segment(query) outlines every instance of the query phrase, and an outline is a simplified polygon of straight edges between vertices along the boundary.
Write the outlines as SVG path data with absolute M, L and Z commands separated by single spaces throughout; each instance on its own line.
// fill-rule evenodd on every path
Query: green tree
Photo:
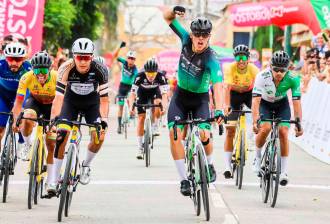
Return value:
M 269 28 L 268 26 L 264 26 L 262 27 L 258 27 L 258 28 L 254 35 L 253 46 L 253 48 L 257 49 L 260 53 L 262 52 L 262 48 L 269 48 L 270 44 L 269 43 Z M 283 37 L 284 33 L 285 32 L 281 29 L 275 26 L 273 28 L 273 51 L 283 49 L 282 43 L 283 42 L 278 40 L 279 37 Z
M 76 8 L 72 5 L 71 0 L 47 0 L 46 2 L 44 16 L 44 30 L 43 37 L 44 41 L 43 46 L 48 49 L 53 49 L 63 45 L 64 42 L 72 38 L 72 32 L 71 28 L 76 17 Z

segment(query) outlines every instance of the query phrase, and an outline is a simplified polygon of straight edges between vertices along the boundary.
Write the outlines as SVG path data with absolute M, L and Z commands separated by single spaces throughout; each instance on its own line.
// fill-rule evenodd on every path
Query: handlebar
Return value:
M 190 124 L 197 125 L 203 123 L 207 123 L 216 121 L 217 119 L 221 117 L 226 123 L 226 117 L 222 115 L 223 116 L 219 116 L 206 119 L 193 119 L 183 120 L 175 121 L 173 127 L 174 135 L 174 139 L 176 142 L 177 138 L 177 125 L 185 125 Z M 219 125 L 219 135 L 222 135 L 224 131 L 223 124 Z
M 134 103 L 133 106 L 132 110 L 133 109 L 134 111 L 135 107 L 145 107 L 147 109 L 149 108 L 160 107 L 161 110 L 163 110 L 163 106 L 160 102 L 160 104 L 140 104 Z
M 259 127 L 260 123 L 260 122 L 264 121 L 269 122 L 277 124 L 276 125 L 280 123 L 286 123 L 295 124 L 296 128 L 297 126 L 298 131 L 301 131 L 302 127 L 301 129 L 301 122 L 299 117 L 295 118 L 295 120 L 282 120 L 281 118 L 267 119 L 263 119 L 261 114 L 261 116 L 258 120 L 257 123 Z
M 18 127 L 21 121 L 21 120 L 26 119 L 24 120 L 29 120 L 34 121 L 38 123 L 38 125 L 40 125 L 44 127 L 47 125 L 45 124 L 51 122 L 52 121 L 43 118 L 43 115 L 42 115 L 37 118 L 32 118 L 24 117 L 24 112 L 21 112 L 18 117 L 16 123 L 16 127 Z

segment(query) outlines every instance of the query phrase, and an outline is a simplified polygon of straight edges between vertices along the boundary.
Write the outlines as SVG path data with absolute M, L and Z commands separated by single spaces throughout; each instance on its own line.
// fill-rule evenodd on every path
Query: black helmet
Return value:
M 281 50 L 274 52 L 271 59 L 271 65 L 277 67 L 288 67 L 290 62 L 290 60 L 289 55 L 284 51 Z
M 210 33 L 212 29 L 212 24 L 210 20 L 204 17 L 198 17 L 192 21 L 190 27 L 190 28 L 193 33 L 196 32 Z
M 250 51 L 248 47 L 249 46 L 247 46 L 243 44 L 239 44 L 241 45 L 237 45 L 234 49 L 233 55 L 236 56 L 240 54 L 241 54 L 245 55 L 249 57 L 250 55 Z
M 51 66 L 52 62 L 50 57 L 47 52 L 42 51 L 35 53 L 31 60 L 31 64 L 33 68 L 49 68 Z
M 158 68 L 158 65 L 155 59 L 153 58 L 152 58 L 148 60 L 147 61 L 144 66 L 144 70 L 147 72 L 157 72 Z

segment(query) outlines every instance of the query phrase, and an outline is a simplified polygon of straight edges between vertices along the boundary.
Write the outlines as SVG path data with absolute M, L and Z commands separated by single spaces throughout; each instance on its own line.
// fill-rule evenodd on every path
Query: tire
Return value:
M 147 127 L 144 134 L 144 149 L 145 159 L 145 163 L 146 167 L 149 167 L 150 165 L 150 146 L 149 148 L 150 142 L 149 143 L 150 139 L 150 135 L 149 130 Z
M 241 189 L 242 187 L 243 178 L 245 162 L 245 132 L 243 129 L 240 134 L 240 159 L 239 164 L 237 168 L 237 183 L 238 189 Z
M 270 165 L 271 174 L 270 177 L 270 206 L 274 208 L 276 204 L 278 193 L 279 186 L 279 182 L 281 167 L 281 163 L 280 148 L 278 143 L 277 141 L 275 142 L 273 151 L 274 150 L 271 155 L 272 155 Z
M 64 174 L 63 179 L 63 181 L 61 185 L 60 200 L 58 214 L 58 222 L 61 222 L 65 203 L 67 196 L 68 192 L 68 188 L 71 176 L 71 168 L 74 150 L 74 146 L 72 145 L 70 145 L 67 156 L 67 160 Z
M 8 192 L 9 178 L 11 166 L 9 165 L 11 164 L 10 157 L 10 153 L 11 155 L 13 145 L 12 140 L 12 136 L 11 134 L 7 134 L 5 142 L 4 153 L 5 153 L 3 171 L 3 177 L 4 181 L 3 188 L 3 203 L 6 203 L 6 199 Z
M 204 149 L 200 147 L 202 146 L 197 146 L 198 160 L 199 169 L 200 179 L 201 192 L 203 203 L 204 212 L 206 220 L 207 221 L 211 220 L 210 219 L 210 210 L 209 203 L 208 188 L 207 173 L 206 168 L 207 164 L 205 164 L 205 161 L 202 155 L 202 150 Z
M 67 195 L 65 203 L 64 213 L 65 217 L 68 217 L 69 213 L 72 200 L 73 196 L 73 192 L 74 192 L 72 188 L 70 191 L 70 192 L 67 193 Z M 75 169 L 73 175 L 74 173 L 74 177 L 76 177 L 77 172 L 78 168 L 78 157 L 77 155 L 75 162 L 76 160 L 75 165 Z M 73 186 L 72 187 L 73 189 Z
M 192 199 L 194 204 L 194 208 L 197 216 L 199 216 L 201 211 L 201 202 L 200 189 L 197 189 L 198 185 L 196 181 L 196 179 L 194 175 L 195 171 L 194 165 L 192 164 L 194 164 L 192 160 L 190 160 L 189 155 L 189 153 L 187 153 L 186 156 L 186 161 L 189 161 L 188 170 L 189 178 L 192 184 L 193 193 L 192 195 Z
M 263 157 L 262 159 L 261 172 L 261 177 L 260 177 L 262 193 L 262 201 L 265 203 L 267 203 L 269 195 L 270 187 L 270 177 L 269 158 L 270 143 L 268 143 Z
M 123 125 L 124 132 L 125 138 L 126 140 L 127 138 L 127 124 L 126 121 Z
M 38 148 L 40 143 L 38 139 L 35 145 L 34 144 L 32 159 L 30 165 L 29 177 L 28 196 L 28 209 L 32 209 L 32 199 L 34 202 L 34 204 L 37 204 L 37 198 L 36 200 L 38 189 L 38 185 L 36 175 L 38 171 Z

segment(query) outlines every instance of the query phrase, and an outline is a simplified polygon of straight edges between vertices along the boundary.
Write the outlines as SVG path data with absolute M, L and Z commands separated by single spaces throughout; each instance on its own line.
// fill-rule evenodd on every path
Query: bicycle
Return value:
M 273 113 L 273 119 L 264 119 L 261 117 L 258 121 L 258 125 L 263 121 L 267 122 L 271 122 L 272 127 L 271 131 L 271 135 L 270 139 L 266 143 L 266 147 L 261 160 L 261 168 L 259 173 L 260 181 L 260 187 L 262 191 L 262 199 L 264 203 L 267 203 L 269 198 L 270 205 L 274 208 L 277 200 L 279 184 L 279 180 L 281 172 L 281 151 L 279 141 L 279 124 L 282 122 L 288 123 L 295 124 L 298 130 L 301 130 L 300 120 L 298 117 L 294 120 L 281 120 L 281 118 L 275 118 Z
M 203 205 L 206 221 L 210 221 L 210 212 L 208 191 L 210 179 L 210 174 L 206 155 L 203 144 L 200 139 L 200 134 L 198 124 L 205 123 L 214 122 L 217 118 L 213 117 L 205 120 L 199 119 L 192 119 L 191 113 L 189 113 L 188 119 L 181 121 L 175 121 L 173 126 L 174 136 L 174 140 L 177 141 L 177 125 L 188 125 L 188 129 L 184 149 L 185 147 L 185 158 L 187 165 L 187 169 L 188 179 L 191 183 L 192 193 L 190 197 L 193 201 L 195 210 L 197 216 L 199 216 L 201 211 L 201 193 L 202 195 Z M 223 127 L 221 124 L 219 127 L 219 134 L 222 135 L 223 133 Z
M 162 104 L 140 104 L 134 103 L 133 106 L 133 111 L 135 107 L 144 107 L 146 111 L 146 116 L 144 122 L 144 131 L 143 148 L 143 152 L 142 152 L 146 167 L 149 167 L 150 165 L 150 150 L 153 149 L 154 137 L 155 137 L 153 133 L 152 126 L 152 113 L 151 109 L 156 107 L 160 107 L 162 111 L 162 108 L 163 110 Z
M 117 98 L 120 102 L 122 100 L 124 101 L 123 108 L 123 113 L 121 123 L 121 125 L 124 131 L 125 139 L 127 139 L 127 128 L 128 128 L 131 117 L 130 116 L 130 111 L 129 109 L 127 96 L 117 96 Z
M 47 174 L 46 157 L 47 152 L 46 149 L 44 136 L 47 130 L 47 126 L 50 121 L 43 118 L 42 114 L 39 118 L 30 118 L 24 117 L 24 112 L 21 112 L 16 121 L 16 126 L 20 126 L 19 125 L 22 119 L 30 120 L 37 122 L 37 129 L 35 133 L 35 137 L 33 145 L 31 146 L 32 152 L 30 155 L 29 171 L 28 172 L 29 176 L 28 193 L 28 209 L 32 209 L 32 200 L 35 205 L 38 204 L 38 200 L 39 194 L 41 199 L 45 198 L 49 198 L 47 194 L 43 194 L 44 179 L 45 179 Z
M 242 187 L 245 162 L 247 159 L 248 148 L 246 130 L 246 118 L 245 114 L 247 113 L 251 113 L 251 111 L 249 110 L 244 110 L 240 109 L 242 110 L 231 110 L 232 113 L 238 113 L 239 116 L 238 121 L 236 125 L 236 129 L 234 141 L 234 152 L 231 163 L 232 163 L 233 171 L 233 176 L 235 176 L 235 184 L 240 190 Z M 236 171 L 236 176 L 235 174 Z
M 97 131 L 97 137 L 94 143 L 99 144 L 99 133 L 101 124 L 98 123 L 94 124 L 81 123 L 82 117 L 81 113 L 78 116 L 78 121 L 71 121 L 56 119 L 51 125 L 51 127 L 57 123 L 61 122 L 72 126 L 71 135 L 69 140 L 70 144 L 66 153 L 66 163 L 64 173 L 61 177 L 60 183 L 58 188 L 57 197 L 60 197 L 60 200 L 58 212 L 58 222 L 62 222 L 63 211 L 66 218 L 68 217 L 73 195 L 74 191 L 75 193 L 79 182 L 80 176 L 80 169 L 82 165 L 79 158 L 80 147 L 80 143 L 82 135 L 80 128 L 80 126 L 86 126 L 91 128 L 95 128 Z
M 0 112 L 0 114 L 5 115 L 9 115 L 9 119 L 6 130 L 4 147 L 3 148 L 1 155 L 0 185 L 2 185 L 2 180 L 3 182 L 3 197 L 2 199 L 3 203 L 6 203 L 7 196 L 8 192 L 9 178 L 10 175 L 14 175 L 14 171 L 17 161 L 17 155 L 16 140 L 15 133 L 14 133 L 12 128 L 14 120 L 14 118 L 12 112 L 6 113 L 8 112 Z

